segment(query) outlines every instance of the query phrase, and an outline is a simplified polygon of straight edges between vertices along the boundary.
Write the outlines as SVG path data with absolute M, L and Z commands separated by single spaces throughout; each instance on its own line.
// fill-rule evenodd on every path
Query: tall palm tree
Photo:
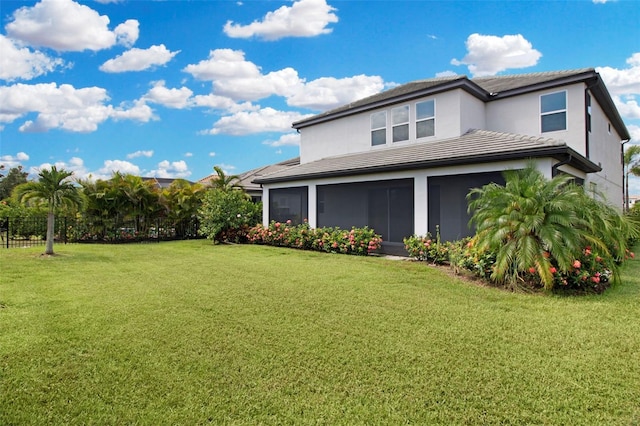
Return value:
M 214 166 L 214 171 L 216 172 L 217 176 L 211 180 L 211 184 L 213 188 L 218 189 L 224 190 L 237 189 L 242 189 L 242 187 L 239 183 L 240 178 L 236 175 L 228 175 L 218 166 Z
M 67 179 L 74 173 L 62 169 L 58 170 L 56 166 L 52 166 L 50 170 L 44 169 L 40 171 L 38 181 L 27 182 L 16 187 L 14 193 L 20 202 L 26 203 L 30 200 L 43 203 L 48 206 L 45 254 L 50 255 L 54 255 L 53 246 L 54 240 L 55 214 L 56 210 L 64 206 L 80 206 L 83 201 L 82 195 L 77 187 Z
M 629 209 L 629 175 L 640 176 L 640 145 L 630 145 L 624 153 L 624 181 L 625 185 L 624 192 L 624 206 L 626 211 L 630 210 Z

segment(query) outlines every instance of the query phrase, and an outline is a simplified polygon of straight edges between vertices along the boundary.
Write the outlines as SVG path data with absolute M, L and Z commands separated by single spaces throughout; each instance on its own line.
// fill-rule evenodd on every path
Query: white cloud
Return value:
M 209 154 L 207 154 L 211 157 L 213 157 L 217 154 L 214 152 L 209 152 Z
M 188 65 L 184 70 L 200 80 L 212 81 L 214 94 L 209 97 L 196 97 L 198 104 L 203 105 L 208 101 L 217 107 L 224 106 L 232 100 L 246 100 L 253 101 L 274 95 L 285 97 L 289 105 L 321 110 L 333 108 L 379 92 L 385 87 L 382 77 L 361 75 L 339 79 L 330 77 L 324 77 L 308 82 L 298 76 L 297 71 L 289 67 L 264 74 L 256 64 L 246 60 L 244 52 L 230 49 L 218 49 L 210 52 L 209 58 L 196 64 Z M 235 110 L 249 110 L 245 104 Z
M 215 123 L 212 129 L 201 132 L 203 134 L 207 134 L 214 135 L 219 134 L 244 135 L 265 132 L 286 132 L 290 131 L 292 122 L 294 122 L 310 116 L 304 115 L 297 112 L 285 111 L 279 111 L 269 107 L 254 111 L 242 111 L 229 116 L 222 117 Z
M 189 152 L 187 152 L 183 155 L 188 158 L 193 157 L 193 153 Z
M 20 47 L 14 43 L 14 41 L 0 34 L 0 64 L 0 79 L 11 81 L 19 79 L 25 80 L 29 80 L 52 71 L 58 67 L 64 65 L 64 61 L 59 58 L 51 58 L 45 54 L 39 51 L 32 51 L 26 47 Z
M 297 90 L 291 95 L 287 97 L 287 104 L 293 106 L 304 107 L 319 110 L 324 110 L 337 107 L 377 93 L 383 90 L 385 86 L 382 78 L 378 76 L 359 75 L 352 77 L 338 79 L 331 77 L 326 77 L 320 78 L 296 87 Z
M 73 157 L 66 161 L 58 161 L 52 164 L 50 163 L 44 163 L 39 166 L 29 168 L 30 175 L 37 175 L 41 170 L 46 169 L 51 169 L 52 166 L 55 166 L 59 169 L 63 169 L 69 171 L 73 173 L 72 178 L 75 179 L 83 179 L 89 175 L 82 159 L 78 157 Z
M 436 78 L 451 77 L 458 75 L 458 74 L 452 71 L 448 70 L 440 72 L 439 72 L 435 74 L 435 76 Z
M 109 179 L 115 172 L 119 172 L 123 174 L 130 174 L 140 176 L 140 168 L 136 165 L 130 162 L 121 160 L 105 160 L 102 167 L 97 172 L 93 174 L 99 179 Z
M 106 104 L 109 98 L 105 89 L 97 87 L 90 87 L 77 89 L 71 85 L 65 84 L 58 86 L 54 83 L 28 85 L 19 83 L 14 85 L 0 87 L 0 121 L 12 122 L 29 113 L 37 113 L 35 121 L 31 120 L 25 121 L 20 127 L 20 131 L 27 132 L 40 132 L 52 129 L 61 129 L 76 132 L 91 132 L 96 130 L 99 124 L 110 118 L 115 119 L 126 119 L 147 122 L 154 117 L 151 110 L 145 103 L 137 102 L 130 108 L 124 106 L 116 107 Z
M 246 38 L 257 37 L 267 40 L 276 40 L 286 37 L 311 37 L 332 32 L 332 28 L 326 28 L 329 24 L 338 22 L 338 17 L 333 13 L 336 9 L 328 5 L 325 0 L 298 0 L 291 6 L 283 6 L 272 12 L 267 13 L 262 20 L 257 20 L 247 25 L 236 24 L 229 20 L 225 25 L 223 30 L 227 36 L 235 38 Z
M 160 45 L 154 45 L 147 49 L 142 49 L 134 48 L 125 52 L 115 58 L 108 60 L 98 68 L 102 71 L 112 73 L 116 73 L 132 71 L 141 71 L 156 66 L 164 65 L 181 51 L 170 52 L 163 43 Z
M 139 36 L 139 23 L 137 20 L 129 19 L 115 28 L 114 33 L 116 36 L 116 43 L 124 46 L 128 48 L 134 45 L 137 40 Z
M 148 101 L 165 106 L 170 108 L 179 109 L 187 108 L 190 104 L 190 99 L 193 93 L 190 89 L 183 87 L 179 89 L 169 89 L 165 87 L 165 82 L 162 80 L 154 83 L 153 87 L 143 98 Z
M 515 35 L 506 35 L 502 37 L 474 33 L 469 36 L 466 42 L 467 54 L 462 60 L 452 59 L 450 63 L 457 66 L 466 65 L 473 76 L 485 76 L 494 75 L 502 71 L 509 69 L 530 67 L 536 65 L 539 59 L 543 55 L 538 51 L 532 48 L 532 44 L 519 34 Z
M 127 154 L 127 159 L 131 159 L 141 157 L 148 157 L 148 158 L 153 156 L 154 152 L 153 150 L 138 150 L 138 151 L 131 153 Z
M 640 106 L 638 102 L 638 96 L 640 96 L 640 52 L 636 52 L 629 57 L 625 62 L 630 66 L 624 69 L 620 69 L 609 67 L 597 67 L 596 70 L 601 76 L 613 98 L 614 102 L 620 113 L 623 117 L 631 119 L 640 119 Z
M 640 126 L 634 125 L 628 125 L 627 127 L 629 132 L 631 136 L 631 140 L 633 143 L 640 144 Z
M 6 170 L 16 167 L 20 166 L 22 162 L 29 160 L 29 155 L 24 152 L 18 152 L 15 156 L 11 155 L 4 155 L 0 156 L 0 164 L 4 165 Z
M 138 35 L 137 21 L 129 20 L 116 27 L 116 31 L 109 30 L 108 26 L 110 22 L 109 17 L 100 15 L 94 10 L 87 6 L 79 4 L 71 0 L 42 0 L 31 7 L 23 7 L 15 11 L 10 22 L 5 27 L 8 35 L 13 38 L 21 40 L 33 46 L 48 47 L 58 51 L 76 51 L 91 50 L 95 51 L 108 48 L 118 43 L 130 46 L 136 41 Z
M 185 178 L 190 177 L 191 173 L 188 169 L 187 163 L 183 160 L 171 162 L 165 160 L 158 163 L 156 170 L 149 171 L 149 176 L 153 177 L 166 178 Z
M 636 52 L 625 61 L 630 67 L 623 69 L 618 69 L 610 67 L 597 67 L 596 70 L 601 76 L 607 86 L 608 90 L 614 95 L 640 94 L 640 52 Z
M 265 141 L 264 144 L 274 147 L 287 146 L 300 146 L 300 135 L 297 133 L 288 133 L 281 136 L 278 140 L 274 141 Z

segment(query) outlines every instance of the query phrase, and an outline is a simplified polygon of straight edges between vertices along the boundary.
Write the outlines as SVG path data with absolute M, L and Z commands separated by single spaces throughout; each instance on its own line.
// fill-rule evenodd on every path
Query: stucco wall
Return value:
M 585 136 L 584 138 L 585 127 L 584 84 L 580 83 L 560 88 L 534 92 L 489 102 L 486 108 L 487 130 L 544 137 L 561 140 L 565 142 L 578 153 L 586 156 Z M 540 96 L 545 94 L 554 93 L 563 90 L 567 90 L 567 130 L 541 133 L 540 108 Z
M 301 144 L 300 151 L 301 163 L 306 163 L 329 157 L 381 149 L 413 143 L 426 143 L 459 136 L 471 128 L 482 128 L 484 124 L 484 108 L 483 103 L 462 90 L 458 89 L 428 97 L 416 99 L 409 102 L 404 102 L 319 124 L 301 129 Z M 415 103 L 431 99 L 435 99 L 435 136 L 416 139 L 415 119 L 416 115 Z M 409 140 L 401 142 L 392 142 L 391 108 L 408 104 L 410 108 L 409 131 Z M 371 115 L 380 111 L 387 111 L 386 145 L 376 146 L 371 146 Z

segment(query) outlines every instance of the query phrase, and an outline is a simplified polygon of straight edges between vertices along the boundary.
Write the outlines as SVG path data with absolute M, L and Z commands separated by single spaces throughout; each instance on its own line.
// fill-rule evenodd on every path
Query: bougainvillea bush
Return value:
M 303 224 L 295 225 L 290 221 L 282 223 L 273 221 L 266 227 L 260 224 L 250 229 L 248 233 L 248 242 L 252 243 L 320 251 L 357 255 L 366 255 L 376 251 L 380 248 L 383 239 L 371 229 L 367 227 L 361 228 L 354 227 L 350 230 L 345 230 L 335 227 L 311 228 L 306 219 Z

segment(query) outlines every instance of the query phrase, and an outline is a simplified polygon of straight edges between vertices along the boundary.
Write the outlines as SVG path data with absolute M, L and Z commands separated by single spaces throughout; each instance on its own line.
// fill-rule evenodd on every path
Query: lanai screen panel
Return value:
M 473 235 L 475 231 L 468 226 L 471 216 L 468 212 L 468 205 L 466 197 L 470 190 L 493 182 L 502 185 L 506 182 L 501 172 L 491 172 L 474 174 L 428 177 L 428 230 L 434 238 L 437 231 L 436 226 L 439 225 L 440 231 L 440 236 L 443 241 L 453 241 Z
M 374 229 L 376 233 L 381 234 L 384 241 L 401 243 L 403 238 L 413 234 L 414 212 L 414 179 L 401 179 L 347 184 L 321 185 L 317 187 L 317 222 L 319 227 L 339 227 L 343 229 L 367 226 Z
M 291 220 L 293 224 L 301 224 L 304 219 L 308 219 L 308 186 L 298 187 L 275 189 L 270 190 L 269 195 L 269 221 L 284 222 Z

